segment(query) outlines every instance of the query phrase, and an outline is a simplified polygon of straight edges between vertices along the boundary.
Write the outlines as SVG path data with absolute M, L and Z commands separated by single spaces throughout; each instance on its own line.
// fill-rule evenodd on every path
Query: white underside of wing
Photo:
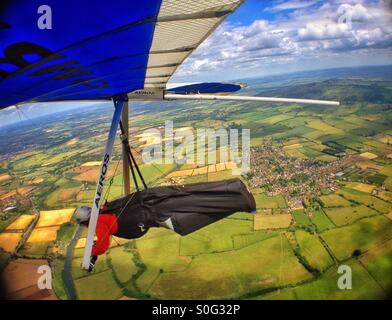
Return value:
M 145 81 L 145 88 L 166 88 L 166 84 L 178 67 L 221 23 L 221 22 L 241 4 L 244 0 L 163 0 L 156 25 L 152 43 L 149 55 Z
M 312 104 L 332 106 L 338 106 L 341 104 L 337 101 L 320 100 L 306 99 L 288 98 L 266 97 L 242 96 L 220 95 L 212 95 L 196 94 L 192 95 L 172 94 L 164 94 L 164 100 L 208 100 L 233 101 L 237 101 L 260 102 L 288 103 L 305 104 Z

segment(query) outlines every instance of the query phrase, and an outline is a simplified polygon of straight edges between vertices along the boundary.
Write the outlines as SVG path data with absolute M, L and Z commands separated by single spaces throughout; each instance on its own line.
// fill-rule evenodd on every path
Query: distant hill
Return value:
M 297 98 L 337 100 L 344 104 L 365 103 L 373 103 L 386 104 L 392 101 L 392 94 L 388 86 L 385 85 L 388 80 L 372 80 L 364 78 L 359 78 L 355 79 L 349 78 L 332 78 L 334 79 L 321 80 L 309 82 L 284 84 L 271 88 L 262 88 L 256 92 L 257 95 L 286 97 Z
M 335 78 L 362 77 L 360 78 L 376 78 L 392 80 L 392 65 L 383 65 L 381 66 L 372 66 L 354 67 L 340 68 L 326 69 L 306 71 L 298 72 L 276 75 L 261 77 L 255 77 L 249 78 L 237 79 L 237 81 L 243 81 L 249 84 L 265 83 L 281 81 L 291 81 L 297 79 L 301 79 L 303 80 L 308 78 L 313 79 L 318 78 L 322 79 Z

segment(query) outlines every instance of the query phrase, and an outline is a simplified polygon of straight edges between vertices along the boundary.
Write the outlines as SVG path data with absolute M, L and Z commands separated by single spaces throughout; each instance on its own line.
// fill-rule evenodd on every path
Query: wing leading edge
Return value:
M 167 82 L 178 67 L 203 41 L 221 22 L 241 4 L 244 0 L 146 0 L 140 1 L 118 0 L 99 5 L 93 4 L 88 0 L 73 0 L 63 1 L 49 0 L 44 3 L 50 7 L 53 21 L 52 30 L 40 30 L 37 26 L 37 10 L 43 3 L 38 0 L 7 1 L 0 15 L 0 103 L 0 109 L 17 104 L 33 102 L 42 102 L 76 100 L 108 100 L 115 96 L 145 88 L 165 88 Z M 108 19 L 108 11 L 113 18 Z

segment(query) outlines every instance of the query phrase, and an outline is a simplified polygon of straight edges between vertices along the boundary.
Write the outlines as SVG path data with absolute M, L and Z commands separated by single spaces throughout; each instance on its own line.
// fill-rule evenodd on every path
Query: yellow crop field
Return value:
M 214 173 L 220 171 L 230 170 L 235 169 L 237 168 L 237 164 L 233 162 L 227 162 L 225 163 L 219 163 L 215 165 L 214 164 L 197 168 L 184 170 L 175 171 L 169 174 L 168 178 L 193 176 L 202 175 L 209 173 Z
M 215 165 L 216 167 L 216 171 L 222 171 L 226 170 L 226 167 L 224 163 L 219 163 Z
M 336 157 L 328 154 L 327 154 L 320 156 L 316 157 L 316 159 L 323 161 L 329 162 L 334 161 L 337 159 Z
M 189 131 L 191 130 L 192 132 L 193 128 L 191 127 L 184 127 L 180 128 L 174 129 L 174 132 L 178 132 Z
M 90 166 L 92 167 L 88 170 L 72 178 L 75 180 L 78 181 L 84 181 L 94 183 L 98 180 L 99 172 L 99 166 Z M 115 166 L 114 168 L 113 166 L 109 168 L 107 175 L 110 177 L 114 175 L 115 171 Z
M 193 169 L 188 169 L 190 170 L 182 170 L 173 172 L 168 175 L 169 178 L 174 177 L 180 177 L 191 176 L 193 172 Z
M 73 199 L 76 198 L 76 197 L 80 191 L 80 188 L 78 187 L 74 188 L 70 188 L 61 190 L 59 197 L 60 200 L 63 201 L 68 201 Z
M 99 161 L 89 161 L 91 162 L 87 162 L 81 165 L 83 167 L 98 166 L 100 166 L 101 162 Z
M 76 144 L 79 140 L 80 139 L 74 138 L 65 143 L 66 146 L 72 146 Z
M 0 182 L 3 182 L 8 180 L 12 178 L 8 173 L 4 173 L 6 174 L 1 174 L 0 177 Z
M 37 178 L 31 181 L 33 182 L 31 183 L 35 184 L 39 184 L 45 181 L 43 178 Z
M 350 182 L 346 184 L 347 187 L 355 190 L 363 192 L 370 193 L 377 187 L 374 186 L 369 184 L 353 182 Z
M 294 143 L 296 144 L 287 145 L 283 147 L 283 149 L 288 150 L 293 149 L 297 149 L 302 148 L 303 145 L 299 143 Z
M 289 227 L 292 221 L 292 215 L 290 214 L 280 214 L 272 215 L 259 213 L 255 215 L 254 220 L 254 230 L 272 229 L 276 229 L 285 228 Z
M 75 210 L 75 208 L 71 208 L 67 209 L 54 210 L 46 211 L 41 211 L 40 213 L 40 217 L 36 227 L 39 228 L 51 226 L 57 226 L 67 222 L 70 221 Z
M 136 136 L 137 139 L 138 137 L 139 142 L 145 143 L 141 146 L 139 147 L 144 148 L 153 145 L 162 143 L 162 139 L 160 134 L 157 132 L 146 132 Z
M 383 166 L 375 163 L 369 162 L 371 161 L 368 161 L 364 162 L 360 162 L 355 164 L 357 167 L 363 170 L 370 169 L 378 170 L 379 171 L 383 169 L 385 167 Z
M 115 244 L 120 246 L 124 245 L 124 244 L 129 242 L 133 240 L 131 240 L 122 238 L 115 237 L 117 236 L 112 236 L 111 245 L 111 246 L 115 246 L 112 244 L 115 243 Z
M 20 195 L 26 195 L 32 191 L 32 190 L 36 188 L 35 186 L 26 186 L 24 187 L 18 188 L 17 191 Z
M 377 158 L 378 156 L 370 152 L 365 152 L 361 154 L 360 155 L 360 156 L 370 160 Z
M 145 131 L 147 132 L 143 132 L 135 136 L 137 138 L 143 138 L 152 136 L 156 136 L 157 134 L 157 132 L 153 131 Z
M 0 248 L 7 252 L 14 252 L 14 251 L 22 237 L 23 234 L 19 232 L 14 232 L 10 233 L 1 233 L 0 236 Z
M 287 156 L 295 158 L 306 159 L 307 157 L 298 149 L 286 149 L 286 151 L 285 151 L 287 155 Z
M 238 167 L 236 163 L 234 162 L 227 162 L 226 164 L 225 162 L 226 170 L 230 170 L 237 169 Z
M 377 196 L 382 199 L 389 202 L 392 202 L 392 192 L 388 191 L 380 191 Z
M 313 129 L 321 131 L 325 133 L 334 134 L 340 134 L 344 133 L 344 131 L 340 129 L 338 129 L 320 120 L 313 120 L 312 122 L 311 120 L 307 126 Z
M 73 177 L 74 180 L 79 181 L 84 181 L 94 183 L 92 182 L 97 181 L 99 174 L 99 168 L 97 167 L 98 168 L 91 169 L 78 175 L 78 176 Z
M 207 174 L 208 172 L 208 167 L 206 166 L 204 167 L 197 168 L 193 170 L 192 176 Z
M 79 238 L 75 246 L 75 249 L 85 248 L 86 244 L 86 237 L 81 237 L 83 238 Z M 112 237 L 111 245 L 112 247 L 113 242 L 113 238 L 115 237 Z M 97 240 L 97 238 L 95 235 L 94 240 Z
M 216 172 L 216 169 L 214 164 L 210 165 L 208 167 L 208 173 L 211 173 Z
M 302 139 L 294 138 L 292 139 L 291 139 L 283 141 L 283 145 L 286 146 L 292 145 L 293 144 L 297 144 L 302 142 Z
M 59 231 L 60 226 L 50 226 L 52 227 L 35 228 L 32 232 L 30 236 L 27 241 L 27 243 L 48 242 L 56 240 L 58 229 Z
M 335 194 L 330 194 L 328 195 L 320 196 L 319 198 L 325 207 L 350 207 L 351 203 L 347 200 L 339 195 Z
M 75 249 L 85 248 L 86 242 L 86 238 L 82 238 L 78 239 L 78 240 L 75 246 Z
M 29 215 L 25 214 L 20 216 L 15 220 L 15 221 L 6 228 L 6 230 L 25 230 L 30 224 L 33 221 L 35 216 L 33 215 Z
M 0 196 L 0 200 L 4 200 L 11 197 L 15 196 L 17 194 L 16 190 L 12 190 L 14 191 L 11 191 Z

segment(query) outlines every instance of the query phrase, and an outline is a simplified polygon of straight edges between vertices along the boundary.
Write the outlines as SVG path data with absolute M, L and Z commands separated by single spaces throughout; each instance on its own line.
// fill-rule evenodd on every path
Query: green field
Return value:
M 340 195 L 349 200 L 354 201 L 358 203 L 362 203 L 362 204 L 380 212 L 385 214 L 390 212 L 392 208 L 392 204 L 368 194 L 354 190 L 350 189 L 342 189 L 338 191 Z
M 30 244 L 25 244 L 21 249 L 19 252 L 24 255 L 37 258 L 45 255 L 49 252 L 50 248 L 53 244 L 53 242 L 36 242 L 38 243 Z
M 66 243 L 68 243 L 71 239 L 75 231 L 76 227 L 73 223 L 68 223 L 61 225 L 61 226 L 59 230 L 58 229 L 56 241 L 60 241 Z
M 340 196 L 335 194 L 330 194 L 332 195 L 328 195 L 322 196 L 321 195 L 320 200 L 324 206 L 325 207 L 346 207 L 351 205 L 351 203 L 345 199 Z
M 261 296 L 262 299 L 286 299 L 288 298 L 302 300 L 341 300 L 364 299 L 381 299 L 386 293 L 369 274 L 363 266 L 354 260 L 348 263 L 352 270 L 353 285 L 353 289 L 349 290 L 342 290 L 338 288 L 337 283 L 339 275 L 336 268 L 329 269 L 321 279 L 298 287 L 285 289 L 279 291 L 266 296 Z
M 158 237 L 152 237 L 150 238 L 146 237 L 137 241 L 137 249 L 142 261 L 146 266 L 148 268 L 156 269 L 170 272 L 181 271 L 185 269 L 190 262 L 190 259 L 182 257 L 178 255 L 179 251 L 180 237 L 176 234 L 170 233 L 168 230 L 166 235 L 162 235 Z
M 333 222 L 337 226 L 341 226 L 353 223 L 359 219 L 372 216 L 379 214 L 378 212 L 370 208 L 363 205 L 346 207 L 336 208 L 325 208 L 324 210 L 327 215 Z
M 392 191 L 392 177 L 389 177 L 384 183 L 387 190 Z
M 255 197 L 256 205 L 257 209 L 264 209 L 271 208 L 273 209 L 286 208 L 287 206 L 285 199 L 280 195 L 278 196 L 268 196 L 264 194 L 257 194 L 253 196 Z
M 320 241 L 317 236 L 301 230 L 295 231 L 295 236 L 300 249 L 300 254 L 305 257 L 308 263 L 314 268 L 320 271 L 322 271 L 331 265 L 332 265 L 333 261 L 329 254 Z
M 316 226 L 318 231 L 322 232 L 326 230 L 334 228 L 335 226 L 331 221 L 325 214 L 323 210 L 320 209 L 318 210 L 313 211 L 311 220 Z
M 377 282 L 379 283 L 382 288 L 386 291 L 390 290 L 392 283 L 392 278 L 390 277 L 392 270 L 392 241 L 389 240 L 376 248 L 367 252 L 367 253 L 360 257 L 360 262 Z
M 276 232 L 266 231 L 256 231 L 250 234 L 239 235 L 235 235 L 231 238 L 233 238 L 233 244 L 235 249 L 238 249 L 246 247 L 263 240 L 276 236 Z
M 80 278 L 74 281 L 75 286 L 78 298 L 84 300 L 119 299 L 123 294 L 121 288 L 119 288 L 113 278 L 111 270 L 105 270 L 107 271 L 97 272 L 91 276 Z
M 17 215 L 13 215 L 15 216 L 12 216 L 3 220 L 0 220 L 0 232 L 2 232 L 14 221 L 19 217 Z
M 380 172 L 382 174 L 386 175 L 390 177 L 392 177 L 392 166 L 387 166 L 383 168 Z
M 250 292 L 288 283 L 299 282 L 312 277 L 295 257 L 286 239 L 280 236 L 275 237 L 259 242 L 233 252 L 227 252 L 196 256 L 190 266 L 182 272 L 170 273 L 161 273 L 148 292 L 155 298 L 192 299 L 235 298 Z M 176 282 L 176 286 L 169 285 Z
M 155 282 L 159 276 L 160 274 L 160 269 L 158 268 L 149 267 L 138 277 L 136 281 L 136 285 L 139 291 L 146 296 L 149 296 L 149 291 L 151 287 Z
M 109 253 L 109 258 L 111 267 L 116 277 L 120 283 L 124 284 L 128 282 L 132 277 L 134 275 L 137 273 L 138 269 L 134 262 L 132 253 L 128 252 L 122 247 L 117 247 L 111 249 Z
M 293 212 L 293 215 L 297 225 L 300 227 L 312 227 L 313 225 L 307 214 L 303 211 L 305 210 L 297 210 Z
M 81 257 L 75 258 L 72 261 L 72 278 L 74 279 L 78 279 L 91 276 L 85 271 L 81 269 L 83 259 L 81 254 Z M 98 261 L 96 263 L 95 269 L 95 273 L 99 273 L 108 270 L 109 268 L 106 255 L 104 255 L 99 257 Z
M 363 253 L 373 246 L 379 244 L 392 238 L 392 221 L 384 216 L 375 216 L 377 217 L 366 218 L 356 222 L 354 224 L 326 231 L 321 234 L 335 255 L 340 261 L 351 257 L 355 250 L 359 250 Z
M 293 116 L 292 115 L 288 115 L 282 114 L 283 115 L 278 115 L 267 118 L 260 121 L 257 121 L 262 124 L 267 124 L 272 125 L 277 123 L 280 122 L 293 118 Z

